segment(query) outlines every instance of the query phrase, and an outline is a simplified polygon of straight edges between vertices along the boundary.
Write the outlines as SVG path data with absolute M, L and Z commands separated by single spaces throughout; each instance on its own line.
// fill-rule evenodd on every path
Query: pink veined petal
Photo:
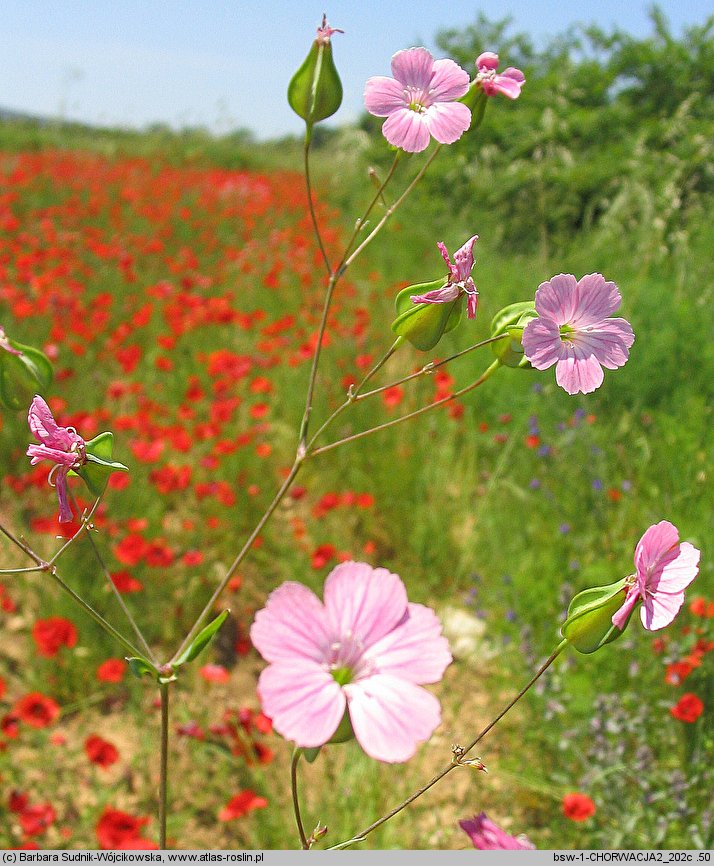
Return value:
M 640 614 L 643 626 L 649 630 L 658 630 L 670 624 L 678 613 L 684 601 L 684 591 L 675 594 L 658 593 L 644 598 Z
M 474 259 L 473 248 L 475 243 L 478 239 L 478 235 L 474 235 L 454 254 L 454 262 L 457 272 L 456 280 L 465 280 L 470 276 L 474 263 Z
M 443 636 L 440 621 L 431 609 L 419 604 L 409 603 L 407 619 L 370 647 L 362 658 L 373 663 L 378 673 L 390 674 L 419 685 L 438 682 L 452 659 L 447 639 Z
M 577 290 L 577 282 L 574 276 L 570 274 L 559 274 L 539 286 L 535 296 L 535 304 L 536 310 L 541 318 L 552 320 L 559 326 L 570 322 L 577 308 L 578 299 Z
M 558 325 L 549 318 L 530 319 L 523 331 L 522 343 L 526 357 L 537 370 L 547 370 L 563 356 L 562 345 Z
M 601 385 L 604 379 L 602 368 L 596 357 L 589 353 L 584 353 L 577 345 L 570 343 L 563 343 L 563 356 L 556 364 L 556 383 L 570 394 L 583 393 L 591 393 Z
M 382 129 L 383 134 L 389 143 L 408 152 L 414 153 L 423 151 L 428 147 L 430 140 L 430 135 L 425 115 L 407 108 L 402 108 L 392 113 L 385 122 Z
M 258 684 L 258 692 L 264 713 L 271 718 L 276 731 L 299 746 L 309 748 L 323 745 L 332 737 L 344 714 L 346 699 L 342 689 L 327 671 L 314 662 L 296 660 L 270 665 L 261 673 Z
M 453 283 L 449 283 L 442 288 L 430 291 L 422 295 L 410 296 L 410 300 L 414 303 L 445 303 L 453 301 L 459 296 L 460 290 L 459 286 Z
M 647 529 L 638 543 L 635 551 L 634 560 L 641 586 L 648 585 L 653 576 L 659 576 L 664 566 L 676 559 L 679 552 L 679 533 L 676 527 L 668 521 L 663 520 Z
M 49 407 L 42 397 L 36 395 L 33 399 L 28 414 L 28 423 L 31 431 L 38 441 L 51 446 L 57 444 L 60 429 L 57 424 Z
M 324 660 L 328 649 L 333 639 L 329 631 L 325 610 L 321 602 L 307 587 L 295 582 L 286 582 L 270 594 L 264 608 L 257 613 L 250 631 L 251 641 L 267 662 L 285 662 L 300 658 L 320 662 Z
M 68 489 L 67 474 L 69 470 L 69 466 L 60 466 L 57 470 L 53 479 L 58 498 L 59 506 L 59 522 L 64 523 L 71 522 L 73 518 L 73 514 L 68 497 Z
M 509 76 L 497 75 L 491 84 L 492 89 L 511 99 L 515 99 L 520 96 L 521 88 L 521 83 Z
M 600 273 L 594 273 L 583 276 L 577 283 L 577 306 L 569 320 L 569 324 L 578 329 L 599 323 L 617 310 L 621 303 L 621 296 L 615 282 L 606 281 Z
M 679 553 L 675 559 L 664 566 L 658 578 L 650 583 L 650 587 L 657 595 L 668 594 L 676 594 L 682 592 L 697 576 L 699 569 L 700 551 L 688 542 L 682 542 L 679 547 Z
M 623 604 L 612 617 L 612 623 L 621 630 L 623 629 L 628 617 L 633 609 L 637 601 L 641 597 L 639 586 L 635 585 L 630 588 Z
M 452 101 L 460 98 L 467 92 L 470 84 L 469 74 L 451 59 L 441 59 L 433 63 L 433 75 L 430 84 L 432 99 L 437 102 Z
M 77 463 L 78 459 L 77 453 L 49 447 L 43 444 L 37 445 L 32 444 L 28 446 L 26 455 L 32 458 L 31 465 L 35 465 L 42 460 L 47 459 L 64 466 L 70 467 Z
M 512 67 L 507 67 L 501 75 L 505 77 L 511 78 L 522 85 L 525 83 L 525 75 L 520 69 Z
M 343 686 L 347 697 L 350 717 L 356 738 L 366 754 L 377 760 L 393 763 L 406 761 L 413 756 L 419 743 L 428 739 L 441 721 L 440 705 L 435 696 L 419 686 L 391 675 L 379 674 Z
M 401 50 L 394 55 L 391 62 L 391 69 L 394 78 L 404 86 L 410 86 L 422 90 L 426 90 L 430 87 L 434 65 L 434 59 L 430 52 L 424 47 L 413 48 Z
M 466 105 L 456 102 L 451 103 L 436 103 L 430 106 L 424 114 L 427 128 L 433 137 L 442 144 L 451 144 L 460 138 L 469 128 L 471 121 L 471 111 Z
M 478 56 L 475 62 L 476 66 L 480 71 L 482 69 L 493 70 L 497 69 L 499 62 L 499 56 L 493 52 L 484 52 Z
M 468 293 L 467 302 L 467 319 L 474 319 L 476 316 L 477 307 L 478 303 L 478 293 L 475 291 Z
M 367 648 L 391 631 L 406 616 L 408 603 L 406 590 L 400 577 L 383 568 L 374 569 L 366 563 L 345 562 L 337 566 L 326 579 L 324 591 L 324 603 L 332 633 L 339 636 L 351 635 Z
M 392 78 L 381 76 L 375 76 L 367 80 L 364 94 L 365 106 L 372 115 L 385 117 L 397 110 L 408 106 L 408 101 L 405 97 L 403 86 Z
M 580 330 L 571 335 L 571 342 L 583 356 L 593 356 L 603 366 L 609 369 L 616 369 L 624 365 L 629 357 L 628 345 L 625 339 L 631 337 L 635 340 L 628 323 L 624 323 L 627 327 L 616 324 L 612 326 L 608 323 L 616 320 L 605 320 L 601 328 L 596 326 L 589 327 L 585 330 Z

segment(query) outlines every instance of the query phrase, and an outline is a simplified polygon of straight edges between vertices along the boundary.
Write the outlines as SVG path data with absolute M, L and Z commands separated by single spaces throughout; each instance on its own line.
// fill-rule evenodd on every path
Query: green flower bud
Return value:
M 579 652 L 589 654 L 620 637 L 624 630 L 619 628 L 612 623 L 612 617 L 621 607 L 627 593 L 628 579 L 624 578 L 612 584 L 586 589 L 575 596 L 568 607 L 567 618 L 561 629 L 562 636 Z
M 511 339 L 504 338 L 492 344 L 492 350 L 505 366 L 513 367 L 530 368 L 530 363 L 525 356 L 521 340 L 524 327 L 532 319 L 537 317 L 534 301 L 526 301 L 512 304 L 505 307 L 494 316 L 491 325 L 491 336 L 495 337 L 504 334 L 509 334 Z
M 463 310 L 461 299 L 457 297 L 452 301 L 444 303 L 413 303 L 410 296 L 425 294 L 442 288 L 446 282 L 443 277 L 431 282 L 412 285 L 402 290 L 397 296 L 395 303 L 397 316 L 391 327 L 393 332 L 407 339 L 419 350 L 428 351 L 436 345 L 444 334 L 456 328 L 461 321 Z
M 99 496 L 103 493 L 110 475 L 116 471 L 128 471 L 127 467 L 121 463 L 112 461 L 113 441 L 113 434 L 107 430 L 85 443 L 86 453 L 86 462 L 79 468 L 70 470 L 70 475 L 78 475 L 84 480 L 93 496 Z
M 16 410 L 26 405 L 31 395 L 39 391 L 46 392 L 51 384 L 53 377 L 53 370 L 50 362 L 42 352 L 31 346 L 25 345 L 9 338 L 0 326 L 0 405 L 11 410 Z
M 333 33 L 342 31 L 329 27 L 324 15 L 322 25 L 317 31 L 317 36 L 305 60 L 291 80 L 288 89 L 288 101 L 292 109 L 306 122 L 309 136 L 314 124 L 331 116 L 340 108 L 343 95 L 342 85 L 334 63 L 330 38 Z

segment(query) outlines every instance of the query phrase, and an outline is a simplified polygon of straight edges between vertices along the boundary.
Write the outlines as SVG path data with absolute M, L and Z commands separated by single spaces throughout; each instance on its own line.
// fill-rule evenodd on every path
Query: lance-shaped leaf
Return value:
M 41 351 L 33 347 L 18 342 L 7 337 L 0 327 L 0 403 L 6 408 L 15 410 L 27 405 L 28 396 L 39 391 L 47 391 L 53 379 L 53 371 L 51 363 Z
M 446 303 L 415 303 L 411 301 L 411 295 L 422 295 L 441 288 L 446 284 L 443 277 L 431 282 L 413 285 L 402 290 L 397 296 L 395 303 L 397 316 L 391 326 L 394 333 L 407 339 L 420 351 L 429 351 L 438 343 L 442 336 L 457 327 L 461 320 L 463 312 L 463 303 L 460 297 Z
M 84 480 L 93 496 L 99 496 L 103 493 L 110 475 L 116 471 L 129 471 L 127 467 L 121 463 L 112 460 L 113 444 L 113 434 L 107 430 L 86 442 L 86 463 L 69 473 L 80 476 Z
M 492 344 L 492 350 L 505 366 L 513 367 L 530 368 L 530 363 L 525 356 L 521 340 L 523 329 L 530 319 L 537 318 L 534 301 L 526 301 L 512 304 L 505 307 L 494 316 L 491 325 L 491 337 L 509 334 L 511 339 L 504 338 Z
M 612 617 L 621 607 L 627 592 L 628 579 L 624 578 L 612 584 L 585 589 L 575 596 L 569 606 L 566 620 L 561 629 L 561 633 L 575 649 L 584 654 L 589 654 L 620 637 L 624 630 L 612 624 Z
M 174 663 L 172 667 L 177 667 L 195 660 L 210 642 L 225 621 L 230 612 L 229 610 L 225 610 L 210 623 L 201 630 Z

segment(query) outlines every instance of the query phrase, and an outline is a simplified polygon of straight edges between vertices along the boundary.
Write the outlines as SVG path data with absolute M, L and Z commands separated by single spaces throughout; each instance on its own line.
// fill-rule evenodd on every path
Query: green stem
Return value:
M 101 494 L 95 501 L 95 502 L 88 514 L 84 515 L 80 518 L 80 527 L 72 536 L 52 557 L 48 562 L 50 566 L 54 565 L 58 560 L 74 543 L 77 539 L 85 530 L 89 532 L 91 520 L 101 500 Z M 70 495 L 77 512 L 81 512 L 71 491 L 70 490 Z
M 314 231 L 318 244 L 327 272 L 328 276 L 331 276 L 332 270 L 319 227 L 313 201 L 311 180 L 309 158 L 311 136 L 306 135 L 304 147 L 304 169 L 309 209 Z
M 167 807 L 168 777 L 168 745 L 169 723 L 169 683 L 163 683 L 159 685 L 161 701 L 160 785 L 159 800 L 160 850 L 166 850 L 166 829 Z
M 295 748 L 291 761 L 291 782 L 292 800 L 295 819 L 303 850 L 308 850 L 310 846 L 306 837 L 301 817 L 300 810 L 297 781 L 297 767 L 303 751 L 299 748 Z
M 349 846 L 363 840 L 369 834 L 408 806 L 460 765 L 457 761 L 452 761 L 440 771 L 428 782 L 378 820 L 354 835 L 351 839 L 332 847 L 327 850 L 335 850 Z M 462 752 L 462 758 L 481 741 L 486 735 L 491 730 L 527 692 L 550 666 L 568 644 L 568 640 L 563 640 L 538 670 L 525 687 L 521 689 L 514 699 L 480 732 Z
M 496 359 L 476 381 L 446 397 L 422 407 L 408 414 L 344 438 L 311 451 L 309 456 L 315 456 L 356 440 L 396 425 L 439 407 L 469 392 L 484 383 L 501 365 L 500 359 Z

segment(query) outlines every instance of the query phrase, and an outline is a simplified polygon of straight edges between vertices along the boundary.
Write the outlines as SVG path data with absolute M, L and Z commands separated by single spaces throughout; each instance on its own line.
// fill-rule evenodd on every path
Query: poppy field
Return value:
M 281 848 L 334 845 L 353 838 L 451 763 L 444 779 L 359 844 L 376 848 L 712 848 L 714 607 L 711 548 L 711 350 L 703 344 L 712 324 L 706 229 L 663 256 L 631 255 L 592 226 L 529 248 L 504 243 L 499 209 L 427 207 L 455 164 L 434 160 L 433 186 L 417 190 L 337 283 L 327 262 L 340 262 L 358 216 L 375 193 L 365 180 L 382 140 L 379 126 L 355 160 L 347 141 L 318 142 L 313 157 L 313 215 L 296 144 L 271 152 L 244 143 L 228 158 L 225 144 L 176 136 L 169 153 L 148 134 L 113 138 L 6 125 L 0 130 L 0 353 L 5 353 L 0 438 L 0 842 L 6 848 L 158 848 L 160 769 L 168 761 L 167 845 L 174 848 Z M 333 704 L 316 685 L 298 719 L 283 688 L 297 662 L 285 656 L 280 632 L 319 635 L 330 617 L 346 616 L 348 587 L 365 583 L 364 606 L 393 603 L 390 625 L 366 647 L 342 643 L 330 663 Z M 422 729 L 402 729 L 400 745 L 380 734 L 357 683 L 407 619 L 428 660 L 406 672 Z M 547 353 L 548 328 L 578 330 L 578 316 L 553 324 L 560 291 L 608 295 L 608 309 L 593 321 L 618 344 L 595 371 L 558 368 Z M 585 650 L 571 602 L 582 590 L 619 583 L 607 597 L 607 638 Z M 527 99 L 529 78 L 495 73 L 498 57 L 480 54 L 481 89 L 492 101 L 478 135 L 488 143 L 502 94 Z M 465 307 L 458 328 L 442 316 L 437 347 L 404 325 L 448 302 Z M 51 384 L 10 376 L 20 347 L 39 349 L 53 366 Z M 412 154 L 393 174 L 399 192 L 421 171 L 420 145 L 391 125 L 392 143 Z M 320 751 L 299 764 L 303 827 L 296 831 L 291 791 L 291 743 Z M 551 666 L 482 743 L 479 733 L 516 695 L 557 647 Z M 531 318 L 494 331 L 500 310 L 536 297 Z M 83 473 L 85 466 L 111 465 L 97 498 Z M 512 338 L 531 363 L 506 363 L 496 348 Z M 313 441 L 299 436 L 310 381 Z M 352 721 L 345 742 L 328 743 L 348 706 Z M 298 441 L 316 442 L 303 465 L 293 459 Z M 216 628 L 192 656 L 200 625 Z M 386 213 L 386 202 L 374 196 L 373 225 Z M 322 328 L 325 291 L 335 290 Z M 102 623 L 127 636 L 119 644 Z

